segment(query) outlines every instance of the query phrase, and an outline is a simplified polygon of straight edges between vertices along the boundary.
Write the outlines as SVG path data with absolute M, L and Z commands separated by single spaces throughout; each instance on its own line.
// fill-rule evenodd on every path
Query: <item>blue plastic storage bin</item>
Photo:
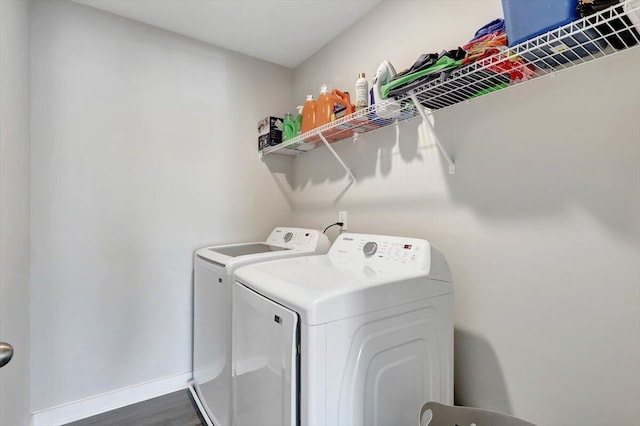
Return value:
M 585 57 L 598 52 L 606 47 L 607 43 L 595 30 L 591 29 L 582 30 L 585 24 L 581 22 L 574 24 L 574 28 L 580 30 L 580 32 L 569 33 L 566 29 L 558 30 L 559 36 L 556 40 L 551 41 L 547 44 L 537 48 L 525 43 L 525 45 L 533 50 L 522 54 L 523 57 L 536 66 L 543 68 L 554 68 L 570 61 L 576 61 L 581 57 Z
M 525 41 L 577 20 L 579 16 L 577 8 L 578 0 L 502 0 L 509 47 L 520 44 L 532 49 L 520 55 L 540 68 L 553 68 L 567 62 L 591 55 L 606 47 L 607 43 L 597 31 L 591 28 L 582 30 L 584 23 L 576 23 L 572 28 L 571 34 L 567 29 L 559 30 L 554 33 L 555 40 L 551 40 L 545 45 L 539 46 Z
M 578 12 L 577 10 L 578 0 L 502 0 L 503 9 L 508 41 L 510 47 L 578 19 Z

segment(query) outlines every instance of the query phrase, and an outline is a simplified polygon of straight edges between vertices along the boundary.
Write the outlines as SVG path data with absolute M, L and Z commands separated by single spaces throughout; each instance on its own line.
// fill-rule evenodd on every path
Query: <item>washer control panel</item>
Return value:
M 278 227 L 273 230 L 266 241 L 266 244 L 297 250 L 314 250 L 318 249 L 318 252 L 324 252 L 329 244 L 327 237 L 318 230 L 299 228 L 290 228 Z M 322 246 L 326 247 L 324 251 L 319 249 Z
M 428 241 L 420 239 L 376 235 L 343 233 L 339 236 L 330 249 L 329 255 L 344 259 L 363 262 L 369 264 L 392 264 L 412 266 L 428 269 L 430 262 L 430 246 Z
M 372 241 L 369 241 L 363 245 L 363 252 L 366 258 L 367 257 L 368 258 L 373 256 L 377 252 L 378 246 L 376 242 Z

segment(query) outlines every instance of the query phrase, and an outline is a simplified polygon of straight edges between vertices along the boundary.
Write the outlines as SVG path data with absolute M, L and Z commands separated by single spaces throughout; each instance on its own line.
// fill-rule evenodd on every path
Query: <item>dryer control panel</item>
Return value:
M 329 241 L 327 237 L 318 230 L 299 228 L 278 227 L 273 230 L 266 241 L 267 244 L 294 250 L 315 251 L 322 253 L 326 251 L 329 245 Z
M 428 241 L 420 239 L 377 235 L 344 233 L 339 236 L 332 246 L 328 254 L 331 257 L 339 258 L 367 264 L 390 264 L 405 265 L 409 267 L 414 267 L 429 271 L 431 249 Z

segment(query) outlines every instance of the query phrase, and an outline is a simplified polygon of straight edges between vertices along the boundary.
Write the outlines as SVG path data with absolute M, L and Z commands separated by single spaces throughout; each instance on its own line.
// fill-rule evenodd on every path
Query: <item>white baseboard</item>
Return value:
M 33 413 L 32 426 L 57 426 L 106 412 L 115 409 L 146 400 L 182 389 L 186 389 L 191 378 L 191 372 L 171 376 L 161 379 L 135 385 L 76 401 Z

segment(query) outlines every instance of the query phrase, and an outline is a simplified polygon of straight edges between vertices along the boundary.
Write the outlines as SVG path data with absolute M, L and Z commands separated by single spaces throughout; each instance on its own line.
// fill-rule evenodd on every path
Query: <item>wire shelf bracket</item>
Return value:
M 344 169 L 350 178 L 351 180 L 351 185 L 356 185 L 357 181 L 355 177 L 351 171 L 341 158 L 329 143 L 323 134 L 320 132 L 318 135 L 323 143 Z
M 423 122 L 433 137 L 440 151 L 447 162 L 448 162 L 449 168 L 448 167 L 449 174 L 455 174 L 455 165 L 449 154 L 447 152 L 443 147 L 437 135 L 437 133 L 427 115 L 426 109 L 419 101 L 415 93 L 411 92 L 409 95 L 418 110 L 419 113 L 422 118 Z

